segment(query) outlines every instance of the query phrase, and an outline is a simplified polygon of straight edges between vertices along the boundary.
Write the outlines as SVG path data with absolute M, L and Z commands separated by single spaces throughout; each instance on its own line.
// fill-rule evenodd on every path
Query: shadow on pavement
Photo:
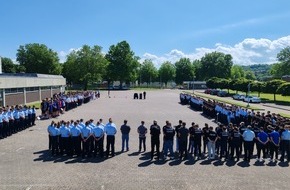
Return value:
M 247 167 L 251 166 L 250 165 L 249 162 L 245 161 L 241 161 L 243 162 L 239 162 L 237 165 L 244 168 Z

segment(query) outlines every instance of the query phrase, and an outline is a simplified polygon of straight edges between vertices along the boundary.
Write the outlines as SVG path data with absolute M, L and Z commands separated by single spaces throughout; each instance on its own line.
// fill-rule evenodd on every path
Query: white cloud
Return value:
M 206 47 L 197 48 L 191 53 L 187 54 L 179 50 L 175 49 L 171 50 L 169 53 L 159 56 L 150 53 L 146 53 L 141 57 L 141 61 L 147 59 L 151 59 L 158 69 L 162 63 L 166 61 L 169 61 L 173 63 L 177 61 L 181 58 L 188 58 L 192 60 L 199 59 L 207 53 L 216 51 L 221 52 L 232 55 L 234 64 L 244 65 L 259 64 L 269 64 L 277 62 L 276 57 L 277 53 L 282 49 L 290 45 L 290 35 L 275 40 L 271 40 L 263 38 L 260 39 L 250 38 L 245 39 L 241 42 L 233 45 L 229 45 L 218 43 L 216 43 L 215 47 L 211 48 L 204 48 Z
M 69 50 L 65 51 L 59 51 L 58 54 L 60 61 L 60 63 L 64 63 L 66 61 L 67 57 L 71 52 L 80 50 L 80 48 L 70 48 Z

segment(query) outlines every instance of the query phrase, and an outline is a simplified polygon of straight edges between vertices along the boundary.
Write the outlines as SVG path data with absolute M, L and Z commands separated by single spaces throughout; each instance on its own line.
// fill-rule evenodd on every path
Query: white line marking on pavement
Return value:
M 24 147 L 21 147 L 17 149 L 16 152 L 18 152 L 20 150 L 24 149 Z
M 30 185 L 30 186 L 26 188 L 26 190 L 30 190 L 32 187 L 32 185 Z

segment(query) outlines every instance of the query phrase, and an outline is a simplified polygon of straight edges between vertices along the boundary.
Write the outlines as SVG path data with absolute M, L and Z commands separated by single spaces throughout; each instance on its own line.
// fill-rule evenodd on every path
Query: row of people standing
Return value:
M 65 154 L 71 156 L 75 155 L 85 157 L 98 156 L 102 157 L 111 155 L 113 158 L 115 155 L 115 136 L 117 132 L 117 129 L 111 118 L 110 118 L 108 123 L 106 125 L 102 123 L 102 119 L 100 119 L 95 125 L 92 119 L 85 122 L 81 119 L 76 121 L 68 121 L 66 122 L 62 121 L 57 123 L 53 121 L 48 127 L 49 139 L 49 148 L 51 151 L 52 155 L 63 155 Z M 130 127 L 126 125 L 128 121 L 124 121 L 124 125 L 121 127 L 121 131 L 125 134 L 125 133 L 129 134 L 130 130 Z M 129 136 L 123 135 L 123 151 L 124 149 L 124 143 L 127 142 L 126 149 L 129 150 L 128 144 Z M 104 139 L 106 137 L 106 150 L 104 153 Z
M 74 92 L 62 93 L 54 94 L 52 98 L 47 98 L 42 100 L 41 105 L 41 114 L 40 119 L 45 119 L 54 118 L 65 112 L 63 111 L 68 111 L 82 105 L 83 104 L 90 102 L 90 100 L 93 100 L 99 97 L 99 92 L 89 91 L 85 91 L 83 92 Z
M 13 106 L 8 106 L 0 108 L 0 139 L 1 139 L 5 138 L 25 129 L 34 125 L 35 125 L 36 113 L 36 111 L 35 106 L 26 106 L 16 105 L 15 107 Z

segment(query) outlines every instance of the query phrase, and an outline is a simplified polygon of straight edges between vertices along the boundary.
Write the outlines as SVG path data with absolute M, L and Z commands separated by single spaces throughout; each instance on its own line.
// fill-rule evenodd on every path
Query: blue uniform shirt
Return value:
M 264 143 L 266 143 L 268 138 L 268 134 L 263 131 L 258 133 L 257 138 L 260 138 L 258 139 Z
M 68 127 L 62 126 L 60 129 L 60 133 L 61 137 L 69 137 L 70 135 L 70 129 Z
M 85 138 L 86 138 L 91 134 L 91 130 L 89 126 L 85 126 L 81 131 L 82 136 Z
M 271 137 L 273 142 L 276 144 L 280 143 L 279 142 L 280 134 L 276 131 L 274 131 L 270 133 L 270 137 Z
M 256 137 L 255 136 L 254 132 L 249 129 L 246 129 L 243 133 L 243 137 L 245 141 L 254 141 L 252 140 Z
M 70 131 L 71 132 L 71 136 L 76 137 L 80 135 L 81 133 L 80 129 L 75 126 L 73 126 Z
M 284 131 L 281 136 L 282 140 L 290 140 L 290 131 L 288 129 Z
M 103 136 L 104 133 L 104 129 L 102 125 L 99 125 L 95 127 L 92 131 L 92 133 L 93 133 L 95 137 L 99 138 L 99 137 Z
M 113 123 L 109 123 L 105 126 L 105 130 L 104 128 L 106 134 L 109 135 L 115 135 L 117 132 L 116 125 Z

